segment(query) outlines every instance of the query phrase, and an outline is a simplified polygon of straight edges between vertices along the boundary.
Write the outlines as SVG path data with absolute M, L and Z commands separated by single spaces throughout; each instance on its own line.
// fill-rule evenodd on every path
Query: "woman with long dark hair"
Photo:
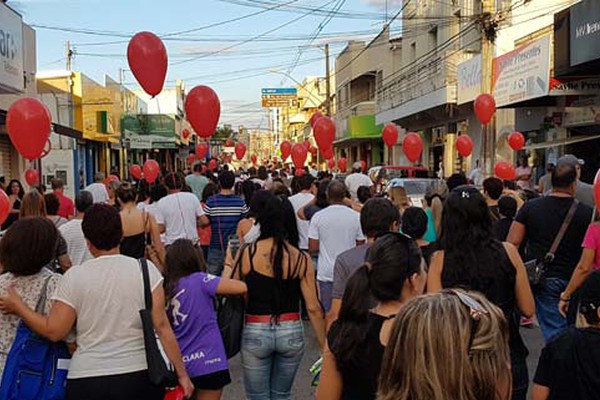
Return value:
M 516 248 L 508 243 L 503 243 L 494 238 L 490 211 L 482 194 L 473 186 L 465 185 L 454 188 L 445 201 L 442 219 L 442 233 L 440 243 L 443 250 L 436 252 L 432 257 L 428 276 L 427 287 L 428 292 L 436 292 L 444 288 L 452 288 L 457 287 L 481 292 L 493 303 L 502 309 L 509 323 L 509 336 L 513 381 L 513 400 L 526 399 L 528 383 L 528 372 L 526 362 L 528 352 L 519 333 L 519 317 L 517 309 L 526 317 L 531 317 L 535 310 L 535 304 L 524 265 Z
M 21 206 L 21 202 L 25 194 L 24 189 L 20 181 L 13 179 L 9 183 L 5 190 L 5 191 L 9 198 L 10 211 L 8 216 L 6 220 L 2 225 L 2 230 L 8 229 L 19 217 L 19 211 Z
M 186 369 L 196 389 L 196 400 L 220 400 L 223 387 L 231 382 L 225 350 L 217 321 L 217 316 L 214 307 L 214 296 L 219 295 L 244 295 L 247 291 L 246 284 L 236 280 L 221 278 L 207 274 L 204 260 L 201 253 L 190 240 L 178 239 L 169 248 L 166 255 L 165 282 L 165 295 L 168 306 L 167 314 L 181 350 Z
M 404 303 L 414 297 L 423 293 L 426 280 L 426 274 L 419 249 L 415 242 L 407 236 L 397 233 L 389 233 L 376 240 L 369 252 L 367 262 L 351 276 L 346 286 L 338 319 L 332 325 L 328 333 L 319 388 L 317 392 L 317 400 L 360 399 L 376 399 L 377 382 L 384 351 L 394 318 Z
M 242 358 L 246 398 L 250 400 L 290 399 L 292 385 L 304 351 L 304 338 L 302 322 L 300 316 L 300 298 L 303 297 L 307 305 L 308 314 L 319 342 L 323 346 L 325 331 L 324 319 L 317 296 L 314 270 L 310 257 L 290 244 L 283 220 L 284 211 L 282 200 L 268 191 L 259 191 L 254 196 L 252 202 L 257 213 L 256 220 L 260 225 L 260 234 L 257 241 L 241 248 L 234 264 L 234 278 L 244 280 L 248 287 L 248 298 L 246 306 L 246 322 L 242 342 Z

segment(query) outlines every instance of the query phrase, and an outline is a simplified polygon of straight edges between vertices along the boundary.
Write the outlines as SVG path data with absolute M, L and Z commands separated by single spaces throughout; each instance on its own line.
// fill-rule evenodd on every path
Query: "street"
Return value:
M 309 372 L 309 368 L 320 356 L 317 342 L 310 323 L 304 323 L 307 340 L 307 344 L 304 356 L 294 384 L 294 398 L 299 400 L 310 399 L 314 397 L 314 389 L 310 386 L 312 377 Z M 529 349 L 528 366 L 530 381 L 533 377 L 537 365 L 540 352 L 543 346 L 543 339 L 538 327 L 531 329 L 522 328 L 521 332 L 526 345 Z M 222 398 L 225 400 L 237 400 L 244 399 L 243 372 L 241 362 L 241 358 L 238 354 L 234 359 L 230 360 L 230 371 L 232 379 L 232 383 L 226 389 Z

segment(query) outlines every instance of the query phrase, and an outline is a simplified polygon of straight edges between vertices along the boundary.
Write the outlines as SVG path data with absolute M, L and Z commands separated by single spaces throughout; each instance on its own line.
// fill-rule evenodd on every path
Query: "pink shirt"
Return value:
M 582 246 L 583 248 L 593 250 L 595 251 L 595 258 L 594 262 L 593 269 L 600 269 L 600 224 L 595 223 L 590 225 L 586 233 Z

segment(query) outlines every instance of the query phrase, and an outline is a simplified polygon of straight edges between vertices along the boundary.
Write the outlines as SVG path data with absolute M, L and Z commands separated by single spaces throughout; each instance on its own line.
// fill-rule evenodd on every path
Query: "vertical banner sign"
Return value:
M 482 57 L 480 53 L 469 60 L 458 65 L 457 70 L 458 83 L 457 94 L 457 104 L 459 105 L 474 101 L 477 96 L 482 92 L 481 88 L 482 80 Z
M 24 90 L 23 61 L 23 29 L 22 18 L 16 13 L 3 3 L 0 3 L 0 55 L 1 59 L 0 66 L 0 86 L 10 91 L 17 92 L 21 92 Z

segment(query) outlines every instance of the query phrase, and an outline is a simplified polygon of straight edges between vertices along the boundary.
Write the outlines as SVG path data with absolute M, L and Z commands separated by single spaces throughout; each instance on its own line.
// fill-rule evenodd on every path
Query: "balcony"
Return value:
M 418 112 L 448 103 L 456 103 L 457 65 L 473 56 L 461 51 L 450 51 L 433 58 L 426 59 L 422 62 L 418 63 L 413 67 L 402 68 L 397 75 L 384 78 L 384 85 L 377 91 L 377 122 L 382 123 L 404 118 Z

